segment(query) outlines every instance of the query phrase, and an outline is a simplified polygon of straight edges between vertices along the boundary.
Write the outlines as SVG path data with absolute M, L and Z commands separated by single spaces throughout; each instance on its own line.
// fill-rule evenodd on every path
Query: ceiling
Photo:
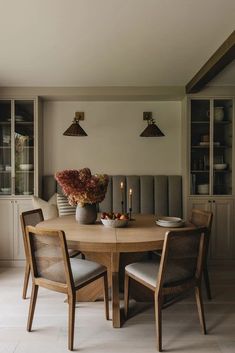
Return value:
M 7 1 L 1 0 L 0 21 L 0 86 L 5 87 L 27 86 L 40 87 L 51 87 L 140 86 L 184 86 L 197 72 L 202 66 L 234 30 L 235 6 L 235 0 L 94 0 L 35 0 Z M 225 72 L 228 80 L 230 75 Z

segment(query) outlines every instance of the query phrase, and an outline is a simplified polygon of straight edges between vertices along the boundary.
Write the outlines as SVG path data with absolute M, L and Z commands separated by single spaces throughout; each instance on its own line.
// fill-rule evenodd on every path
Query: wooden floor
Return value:
M 23 273 L 23 268 L 0 268 L 0 353 L 40 353 L 44 352 L 57 353 L 67 352 L 67 305 L 64 301 L 63 295 L 40 289 L 33 327 L 34 331 L 29 334 L 26 330 L 26 324 L 29 300 L 21 300 Z M 208 335 L 201 335 L 194 298 L 192 297 L 167 309 L 163 313 L 163 347 L 166 352 L 204 353 L 235 353 L 235 271 L 226 269 L 213 270 L 211 274 L 213 299 L 210 303 L 205 299 L 205 310 Z M 75 350 L 88 353 L 155 353 L 155 332 L 153 307 L 146 304 L 137 304 L 132 301 L 132 317 L 119 329 L 112 328 L 111 322 L 104 319 L 104 310 L 102 302 L 77 304 L 75 331 Z

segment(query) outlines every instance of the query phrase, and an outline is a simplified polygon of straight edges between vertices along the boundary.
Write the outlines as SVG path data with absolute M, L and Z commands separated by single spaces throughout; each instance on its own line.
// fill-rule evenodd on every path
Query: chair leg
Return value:
M 207 333 L 206 330 L 205 320 L 204 313 L 203 303 L 202 298 L 201 291 L 200 287 L 195 287 L 195 293 L 197 306 L 199 317 L 200 323 L 202 328 L 202 332 L 205 334 Z
M 155 313 L 156 327 L 157 343 L 157 347 L 159 352 L 162 352 L 162 313 L 161 302 L 159 298 L 157 297 L 155 297 Z
M 203 274 L 206 290 L 208 299 L 210 300 L 212 299 L 211 294 L 210 283 L 208 271 L 207 265 L 206 265 L 203 270 Z
M 130 283 L 130 279 L 129 275 L 125 272 L 125 276 L 124 289 L 124 314 L 126 319 L 128 318 L 129 306 L 129 291 Z
M 108 281 L 107 272 L 105 272 L 103 278 L 103 286 L 104 298 L 105 310 L 105 314 L 106 320 L 109 320 L 109 303 L 108 286 Z
M 30 300 L 30 304 L 28 318 L 27 327 L 27 331 L 31 331 L 33 319 L 35 310 L 36 302 L 37 298 L 38 290 L 39 287 L 33 283 L 32 286 L 31 296 Z
M 30 272 L 30 266 L 27 262 L 25 268 L 24 280 L 23 287 L 23 291 L 22 298 L 25 299 L 26 299 L 27 293 L 28 284 L 29 280 Z
M 68 349 L 72 351 L 73 350 L 74 340 L 74 331 L 75 315 L 76 297 L 75 293 L 71 293 L 73 294 L 68 295 L 69 313 L 68 332 Z

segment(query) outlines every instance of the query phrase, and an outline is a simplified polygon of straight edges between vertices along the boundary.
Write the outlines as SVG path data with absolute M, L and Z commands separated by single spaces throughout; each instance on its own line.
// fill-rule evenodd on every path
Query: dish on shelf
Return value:
M 102 219 L 101 217 L 101 220 L 102 224 L 106 227 L 114 228 L 125 227 L 128 225 L 129 220 L 127 219 L 113 219 L 115 220 L 109 219 Z
M 199 184 L 197 187 L 198 193 L 201 194 L 208 194 L 209 192 L 209 184 Z
M 30 191 L 25 191 L 24 190 L 23 195 L 32 195 L 34 193 Z
M 11 190 L 11 188 L 3 188 L 5 187 L 1 188 L 1 191 L 4 193 L 9 193 Z
M 21 116 L 17 115 L 15 117 L 15 121 L 18 122 L 23 122 L 24 120 L 25 119 Z
M 20 164 L 19 167 L 20 170 L 24 171 L 28 171 L 33 170 L 33 164 Z
M 218 164 L 214 164 L 214 169 L 217 170 L 223 170 L 227 168 L 227 164 L 225 163 L 222 163 Z
M 11 166 L 10 165 L 6 165 L 5 168 L 6 171 L 11 171 Z
M 198 144 L 201 146 L 209 146 L 210 143 L 208 142 L 204 142 L 202 141 Z M 214 142 L 213 145 L 216 146 L 220 146 L 220 142 Z

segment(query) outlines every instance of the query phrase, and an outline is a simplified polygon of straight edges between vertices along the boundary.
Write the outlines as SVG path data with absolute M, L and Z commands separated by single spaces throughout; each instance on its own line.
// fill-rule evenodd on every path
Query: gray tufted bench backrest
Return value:
M 113 211 L 117 212 L 121 211 L 121 197 L 120 183 L 124 182 L 124 207 L 127 212 L 128 210 L 128 195 L 130 187 L 133 191 L 132 202 L 132 213 L 154 214 L 167 216 L 175 216 L 182 217 L 182 177 L 173 175 L 169 176 L 161 175 L 149 176 L 131 176 L 119 175 L 117 176 L 110 176 L 110 179 L 105 199 L 99 206 L 99 210 L 109 212 Z M 61 193 L 61 188 L 56 182 L 53 175 L 43 176 L 43 193 L 42 197 L 47 200 L 56 192 Z

